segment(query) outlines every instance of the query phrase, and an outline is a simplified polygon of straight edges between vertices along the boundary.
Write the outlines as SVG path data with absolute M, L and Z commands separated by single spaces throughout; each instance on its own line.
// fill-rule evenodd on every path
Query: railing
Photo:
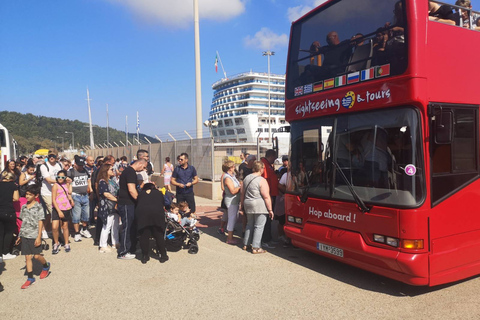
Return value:
M 170 157 L 171 163 L 175 165 L 177 156 L 184 152 L 189 155 L 189 164 L 194 166 L 200 179 L 212 180 L 214 177 L 214 173 L 212 165 L 213 149 L 213 142 L 211 138 L 205 138 L 201 139 L 193 139 L 172 141 L 138 145 L 131 145 L 127 147 L 118 147 L 101 149 L 87 150 L 86 154 L 95 158 L 99 156 L 113 155 L 116 159 L 122 156 L 127 156 L 129 163 L 133 158 L 139 149 L 144 149 L 149 151 L 150 159 L 154 167 L 155 173 L 160 173 L 163 167 L 164 163 L 166 157 Z

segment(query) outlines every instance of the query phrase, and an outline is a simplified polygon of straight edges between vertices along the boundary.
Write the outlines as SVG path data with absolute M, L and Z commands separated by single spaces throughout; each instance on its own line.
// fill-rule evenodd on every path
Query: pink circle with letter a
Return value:
M 407 175 L 412 176 L 416 174 L 416 167 L 414 165 L 410 164 L 406 166 L 404 170 Z

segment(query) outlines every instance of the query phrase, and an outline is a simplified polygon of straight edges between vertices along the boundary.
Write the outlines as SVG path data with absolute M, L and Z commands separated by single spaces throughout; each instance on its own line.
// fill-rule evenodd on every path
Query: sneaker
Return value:
M 128 253 L 127 253 L 123 255 L 118 255 L 117 258 L 123 260 L 128 260 L 135 259 L 136 256 L 132 254 Z
M 223 228 L 219 228 L 217 231 L 218 234 L 223 235 L 225 234 L 225 230 Z
M 99 250 L 100 253 L 110 253 L 112 250 L 110 248 L 106 247 L 100 247 Z
M 69 244 L 68 244 L 64 246 L 65 252 L 70 252 L 71 249 Z
M 49 239 L 49 237 L 46 231 L 47 230 L 42 230 L 42 239 Z
M 27 278 L 27 280 L 21 287 L 21 289 L 26 289 L 35 283 L 35 278 Z
M 74 239 L 75 242 L 79 242 L 82 241 L 81 236 L 80 234 L 75 234 Z
M 58 253 L 60 250 L 61 245 L 58 243 L 54 244 L 53 245 L 52 250 L 52 254 L 58 254 Z
M 262 247 L 270 249 L 275 249 L 275 246 L 272 245 L 266 242 L 262 242 Z
M 15 258 L 18 256 L 8 253 L 3 255 L 3 260 L 10 260 Z
M 275 240 L 271 240 L 270 243 L 271 244 L 276 245 L 280 244 L 280 242 Z
M 50 271 L 50 264 L 51 263 L 47 262 L 48 267 L 44 268 L 42 268 L 42 272 L 40 274 L 40 279 L 44 279 L 45 278 L 50 274 L 49 269 Z
M 91 238 L 92 236 L 90 232 L 86 229 L 84 229 L 80 231 L 80 233 L 83 237 L 87 238 Z

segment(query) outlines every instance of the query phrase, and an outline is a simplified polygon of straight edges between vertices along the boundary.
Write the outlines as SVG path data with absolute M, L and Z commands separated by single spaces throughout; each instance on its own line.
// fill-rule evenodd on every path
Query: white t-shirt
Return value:
M 61 164 L 57 163 L 53 166 L 48 162 L 46 162 L 44 166 L 43 163 L 40 167 L 42 178 L 43 178 L 41 190 L 41 195 L 44 196 L 48 196 L 52 194 L 52 188 L 53 184 L 51 184 L 45 179 L 48 177 L 54 180 L 55 180 L 55 177 L 60 170 L 62 170 Z M 46 166 L 48 166 L 48 170 L 47 168 Z
M 286 186 L 287 182 L 287 172 L 283 174 L 279 181 L 279 184 L 281 184 Z
M 178 222 L 178 215 L 174 213 L 170 212 L 167 212 L 167 216 L 177 222 Z
M 150 182 L 146 170 L 142 170 L 144 171 L 137 172 L 137 180 L 139 181 L 143 181 L 144 185 L 145 184 Z

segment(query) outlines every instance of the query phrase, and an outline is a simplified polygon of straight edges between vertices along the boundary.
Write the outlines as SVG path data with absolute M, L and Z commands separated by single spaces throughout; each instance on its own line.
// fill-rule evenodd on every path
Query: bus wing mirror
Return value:
M 438 113 L 436 113 L 434 132 L 435 144 L 449 144 L 452 142 L 453 132 L 453 115 L 452 111 L 445 111 L 440 108 Z

